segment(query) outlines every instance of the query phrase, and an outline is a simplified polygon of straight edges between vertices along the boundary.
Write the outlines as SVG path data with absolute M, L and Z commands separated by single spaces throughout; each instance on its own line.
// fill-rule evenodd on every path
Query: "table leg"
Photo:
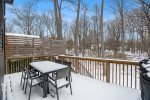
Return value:
M 48 78 L 49 74 L 47 74 L 47 94 L 51 93 L 49 91 L 49 85 Z
M 47 75 L 45 73 L 43 76 L 43 82 L 44 80 L 43 85 L 43 98 L 47 97 Z

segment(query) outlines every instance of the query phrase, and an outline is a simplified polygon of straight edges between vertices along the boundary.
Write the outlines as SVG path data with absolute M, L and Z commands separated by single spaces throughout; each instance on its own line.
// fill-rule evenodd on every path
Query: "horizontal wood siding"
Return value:
M 6 36 L 5 50 L 6 54 L 6 58 L 12 56 L 17 56 L 15 55 L 23 56 L 28 55 L 26 56 L 31 55 L 41 55 L 45 54 L 56 55 L 64 54 L 65 52 L 66 46 L 66 42 L 63 40 L 59 40 L 47 39 L 43 39 L 35 37 L 30 37 L 20 36 L 6 35 L 5 38 Z

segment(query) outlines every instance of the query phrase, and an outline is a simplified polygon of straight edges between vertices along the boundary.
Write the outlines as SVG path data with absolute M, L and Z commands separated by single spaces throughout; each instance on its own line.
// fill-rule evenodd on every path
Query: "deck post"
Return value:
M 107 62 L 106 65 L 106 82 L 108 82 L 109 84 L 110 80 L 110 62 Z

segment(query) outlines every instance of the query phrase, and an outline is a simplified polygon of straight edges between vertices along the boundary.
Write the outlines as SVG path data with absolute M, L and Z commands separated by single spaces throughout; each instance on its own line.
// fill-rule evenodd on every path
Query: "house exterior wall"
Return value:
M 5 26 L 5 19 L 4 21 L 5 8 L 4 10 L 5 6 L 4 0 L 0 0 L 0 100 L 2 100 L 3 96 L 2 88 L 2 84 L 4 79 L 4 40 Z

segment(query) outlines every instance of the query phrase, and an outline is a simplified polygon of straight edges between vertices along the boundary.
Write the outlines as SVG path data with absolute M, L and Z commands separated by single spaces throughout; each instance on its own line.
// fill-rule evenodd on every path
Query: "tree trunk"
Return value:
M 61 11 L 61 6 L 62 0 L 60 1 L 60 5 L 58 4 L 58 0 L 54 0 L 54 8 L 55 14 L 56 24 L 57 38 L 58 39 L 63 39 L 62 32 L 62 24 Z
M 101 7 L 101 12 L 100 23 L 100 27 L 101 41 L 101 55 L 103 58 L 105 53 L 104 48 L 104 39 L 103 26 L 103 18 L 104 4 L 104 0 L 102 0 Z
M 78 45 L 79 31 L 79 23 L 80 9 L 80 0 L 78 0 L 78 4 L 77 13 L 76 25 L 75 32 L 75 38 L 74 36 L 75 40 L 75 55 L 78 56 L 79 54 L 78 49 Z

